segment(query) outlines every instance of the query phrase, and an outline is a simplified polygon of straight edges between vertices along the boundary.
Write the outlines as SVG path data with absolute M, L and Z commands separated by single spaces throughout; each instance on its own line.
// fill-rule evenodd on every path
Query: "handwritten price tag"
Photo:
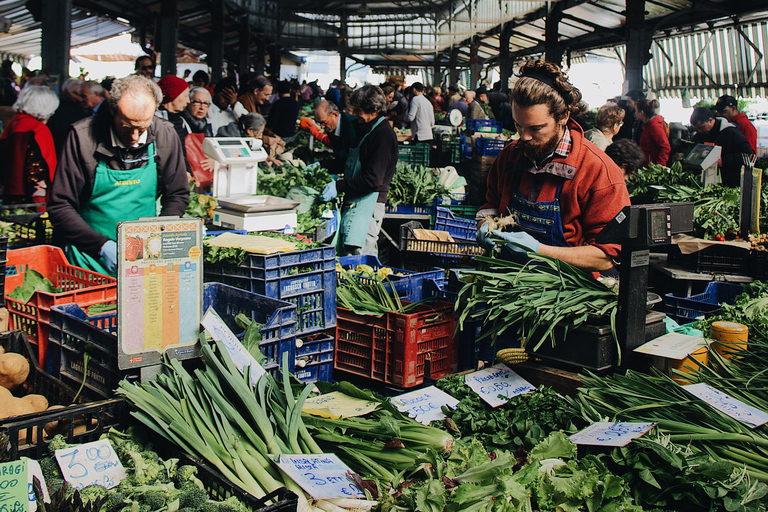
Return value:
M 338 391 L 328 393 L 307 399 L 304 404 L 302 412 L 319 416 L 333 418 L 362 416 L 377 409 L 379 404 L 368 400 L 352 397 Z
M 27 461 L 22 460 L 0 464 L 0 510 L 7 512 L 28 512 L 30 501 L 29 496 L 30 488 L 28 484 L 27 471 Z
M 319 454 L 317 455 L 280 455 L 277 461 L 277 465 L 311 496 L 316 499 L 351 498 L 363 498 L 364 494 L 349 477 L 353 472 L 334 454 Z
M 247 365 L 251 367 L 250 375 L 252 384 L 256 385 L 260 377 L 266 373 L 263 368 L 243 346 L 239 339 L 234 334 L 214 310 L 210 306 L 205 314 L 201 323 L 214 339 L 223 343 L 233 362 L 240 372 L 244 374 L 244 369 Z
M 573 435 L 569 438 L 572 443 L 580 445 L 619 447 L 627 445 L 634 439 L 640 437 L 649 431 L 656 423 L 613 422 L 598 422 L 591 425 L 585 429 Z
M 685 390 L 704 401 L 717 410 L 753 428 L 765 424 L 768 420 L 768 414 L 760 410 L 746 404 L 706 384 L 701 383 L 683 386 Z
M 491 367 L 476 371 L 465 376 L 465 383 L 472 389 L 485 401 L 494 408 L 503 405 L 512 397 L 535 390 L 535 387 L 521 377 L 503 364 L 498 364 Z M 501 396 L 506 398 L 499 398 Z
M 444 405 L 454 408 L 458 404 L 458 400 L 441 390 L 433 386 L 403 394 L 391 399 L 399 411 L 406 413 L 421 423 L 428 424 L 432 421 L 442 419 L 446 417 L 440 408 Z
M 71 484 L 75 489 L 81 489 L 90 485 L 100 485 L 108 489 L 116 486 L 126 477 L 126 473 L 111 444 L 106 438 L 96 441 L 56 451 L 55 456 L 65 480 Z

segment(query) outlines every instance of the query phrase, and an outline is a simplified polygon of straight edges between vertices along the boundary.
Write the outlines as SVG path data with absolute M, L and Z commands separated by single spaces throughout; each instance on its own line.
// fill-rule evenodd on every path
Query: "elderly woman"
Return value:
M 349 104 L 358 119 L 357 133 L 359 142 L 348 151 L 343 180 L 329 182 L 322 194 L 323 201 L 329 201 L 344 193 L 344 201 L 339 232 L 339 255 L 352 255 L 357 254 L 378 255 L 377 242 L 385 209 L 385 205 L 390 184 L 395 172 L 398 156 L 397 137 L 384 114 L 387 106 L 384 92 L 378 86 L 366 85 L 352 93 Z
M 3 202 L 7 204 L 40 203 L 46 202 L 49 186 L 52 181 L 57 163 L 56 150 L 50 130 L 45 123 L 59 106 L 59 99 L 49 87 L 31 85 L 23 88 L 12 108 L 15 114 L 0 136 L 0 160 L 3 164 Z
M 212 127 L 207 117 L 208 110 L 212 102 L 212 98 L 208 90 L 203 87 L 192 87 L 189 92 L 189 102 L 185 110 L 181 112 L 182 117 L 187 124 L 189 133 L 202 134 L 208 137 L 213 137 Z
M 584 133 L 585 138 L 594 144 L 603 151 L 612 143 L 614 136 L 620 131 L 625 115 L 625 111 L 615 103 L 608 103 L 600 108 L 597 113 L 595 127 L 589 130 Z
M 185 109 L 181 111 L 180 116 L 186 133 L 183 140 L 186 151 L 186 157 L 189 169 L 198 185 L 205 188 L 211 185 L 213 181 L 214 160 L 204 154 L 202 146 L 204 137 L 213 137 L 212 127 L 206 116 L 212 101 L 210 93 L 203 87 L 193 87 L 189 92 L 189 101 Z

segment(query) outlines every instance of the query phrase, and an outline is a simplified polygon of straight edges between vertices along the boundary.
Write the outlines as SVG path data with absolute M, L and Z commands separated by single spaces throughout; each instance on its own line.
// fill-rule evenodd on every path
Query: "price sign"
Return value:
M 363 498 L 364 494 L 350 478 L 351 470 L 334 454 L 315 454 L 311 455 L 280 455 L 276 464 L 301 487 L 315 499 L 352 498 Z
M 512 397 L 535 390 L 535 387 L 503 364 L 498 364 L 491 367 L 476 371 L 465 376 L 465 383 L 472 389 L 485 401 L 494 408 L 503 405 Z M 498 398 L 501 396 L 505 398 Z
M 25 459 L 27 466 L 28 492 L 29 498 L 29 512 L 35 512 L 38 508 L 33 486 L 33 479 L 36 477 L 40 483 L 40 487 L 43 495 L 43 499 L 45 503 L 50 503 L 50 498 L 45 479 L 40 466 L 36 460 L 30 459 Z
M 620 447 L 629 444 L 632 440 L 641 436 L 648 432 L 656 423 L 614 422 L 598 422 L 591 425 L 585 429 L 573 435 L 569 438 L 572 443 L 579 445 L 585 445 L 615 447 Z
M 753 428 L 765 424 L 768 420 L 768 414 L 760 410 L 746 404 L 706 384 L 701 383 L 683 386 L 685 390 L 704 401 L 717 410 Z
M 380 405 L 375 402 L 363 399 L 352 397 L 338 391 L 328 393 L 307 399 L 303 405 L 302 412 L 328 418 L 352 417 L 363 416 L 377 409 Z
M 210 306 L 205 314 L 201 323 L 214 340 L 222 342 L 238 370 L 244 374 L 244 369 L 247 365 L 251 367 L 250 373 L 252 385 L 256 385 L 260 377 L 266 373 L 264 369 L 246 349 L 226 324 Z
M 440 408 L 444 405 L 450 407 L 454 407 L 458 404 L 458 400 L 441 390 L 433 386 L 403 394 L 396 397 L 391 400 L 398 410 L 405 413 L 414 418 L 419 422 L 424 424 L 428 424 L 432 421 L 442 419 L 446 417 Z
M 29 488 L 27 474 L 27 461 L 22 460 L 0 464 L 0 511 L 9 512 L 27 512 L 29 509 L 30 498 L 29 497 Z
M 103 439 L 96 441 L 56 451 L 55 456 L 65 480 L 71 484 L 75 489 L 81 489 L 90 485 L 100 485 L 108 489 L 117 486 L 126 476 L 126 472 L 108 439 Z

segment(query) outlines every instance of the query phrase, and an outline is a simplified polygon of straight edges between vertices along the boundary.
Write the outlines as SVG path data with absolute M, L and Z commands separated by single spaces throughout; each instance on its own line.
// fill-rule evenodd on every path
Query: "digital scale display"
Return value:
M 702 144 L 697 144 L 694 148 L 688 155 L 685 160 L 690 163 L 696 165 L 701 165 L 710 153 L 714 148 L 714 146 Z
M 650 244 L 665 244 L 670 242 L 671 236 L 671 218 L 670 211 L 666 209 L 656 209 L 652 210 L 648 210 L 648 236 Z

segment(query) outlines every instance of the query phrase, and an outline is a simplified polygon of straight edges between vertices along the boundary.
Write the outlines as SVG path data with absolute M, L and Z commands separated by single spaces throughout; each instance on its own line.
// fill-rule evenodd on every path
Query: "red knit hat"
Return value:
M 189 86 L 186 81 L 174 75 L 166 75 L 161 77 L 157 84 L 160 88 L 163 94 L 163 98 L 162 103 L 169 103 L 176 99 L 181 93 L 188 92 Z

